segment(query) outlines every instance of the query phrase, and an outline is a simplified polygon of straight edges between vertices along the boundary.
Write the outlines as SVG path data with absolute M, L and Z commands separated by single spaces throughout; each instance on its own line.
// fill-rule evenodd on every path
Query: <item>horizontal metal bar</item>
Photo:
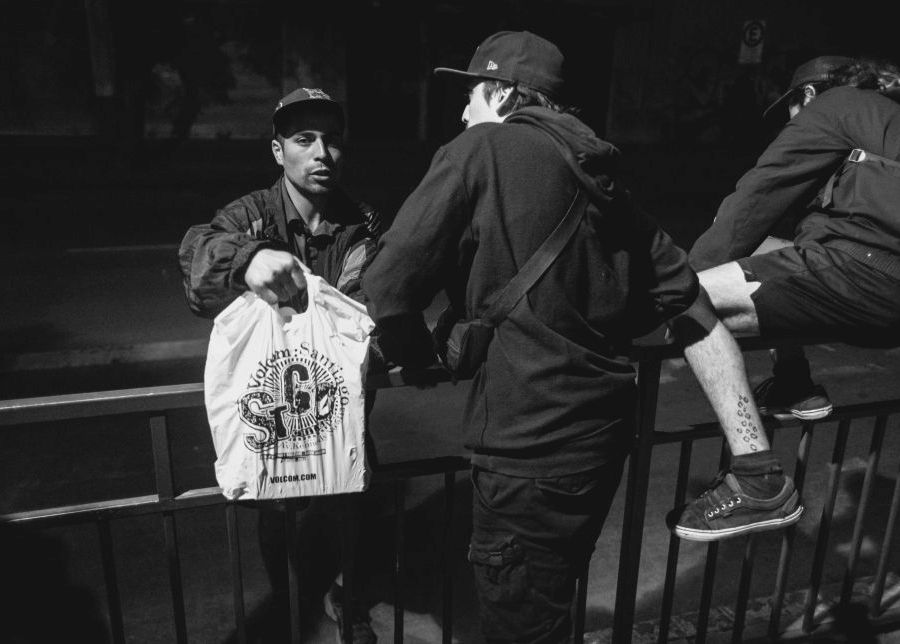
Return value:
M 0 515 L 0 521 L 37 524 L 46 523 L 62 524 L 90 520 L 101 515 L 112 517 L 135 516 L 207 506 L 219 505 L 227 502 L 218 486 L 188 491 L 168 501 L 161 500 L 156 494 L 71 505 Z
M 164 411 L 174 409 L 204 406 L 202 382 L 186 384 L 83 393 L 0 401 L 0 426 L 16 425 L 37 422 L 56 421 L 131 413 Z
M 423 370 L 396 369 L 386 372 L 368 374 L 366 378 L 366 389 L 371 390 L 411 386 L 430 386 L 442 383 L 452 382 L 452 375 L 446 370 L 439 367 L 433 367 Z
M 663 326 L 650 334 L 636 340 L 629 351 L 629 358 L 635 361 L 648 360 L 662 360 L 683 357 L 683 348 L 676 342 L 664 339 Z M 821 344 L 846 344 L 828 337 L 783 338 L 748 336 L 743 336 L 736 334 L 735 339 L 742 351 L 757 351 L 770 349 L 778 346 L 786 340 L 790 340 L 791 344 L 798 346 L 807 346 Z
M 20 425 L 24 423 L 52 421 L 130 413 L 176 409 L 203 405 L 203 383 L 184 384 L 72 394 L 0 401 L 0 426 Z M 451 375 L 442 367 L 435 365 L 424 370 L 394 369 L 385 373 L 370 374 L 367 379 L 367 389 L 376 389 L 412 386 L 429 386 L 453 381 Z M 667 360 L 682 357 L 682 350 L 677 344 L 663 340 L 663 334 L 656 333 L 645 336 L 651 340 L 638 342 L 629 350 L 629 357 L 635 363 Z M 900 408 L 900 401 L 889 403 L 864 403 L 835 410 L 832 419 L 840 419 L 839 413 L 858 414 L 854 409 L 871 405 L 884 405 L 868 415 L 876 415 Z M 763 339 L 756 337 L 737 337 L 738 343 L 743 351 L 763 350 L 776 345 L 778 339 Z M 793 344 L 804 345 L 838 343 L 825 338 L 802 338 L 792 340 Z
M 4 400 L 0 401 L 0 426 L 9 426 L 40 422 L 57 421 L 144 412 L 157 412 L 182 408 L 201 407 L 205 404 L 203 382 L 149 387 Z M 417 371 L 400 370 L 369 376 L 366 389 L 375 389 L 410 386 L 428 386 L 450 381 L 450 374 L 440 367 Z
M 827 418 L 815 422 L 822 424 L 888 415 L 900 411 L 900 398 L 891 400 L 868 402 L 839 407 L 835 407 L 833 411 Z M 721 430 L 718 422 L 708 422 L 689 426 L 683 429 L 657 430 L 652 433 L 652 442 L 654 446 L 708 438 L 716 438 L 721 436 Z M 763 419 L 767 430 L 778 430 L 802 426 L 804 422 L 798 419 L 782 420 L 767 417 Z
M 188 490 L 169 500 L 162 500 L 155 494 L 40 509 L 0 515 L 0 521 L 37 524 L 42 523 L 63 524 L 95 519 L 98 515 L 134 516 L 224 504 L 230 502 L 222 493 L 220 488 L 214 486 Z M 465 470 L 469 468 L 469 459 L 461 456 L 449 456 L 432 459 L 424 459 L 380 465 L 374 475 L 380 480 L 390 480 L 410 478 Z M 253 501 L 235 501 L 239 505 L 255 503 Z
M 431 459 L 421 459 L 391 463 L 380 463 L 372 475 L 379 480 L 392 480 L 396 478 L 405 478 L 466 470 L 470 468 L 470 462 L 467 456 L 445 456 Z

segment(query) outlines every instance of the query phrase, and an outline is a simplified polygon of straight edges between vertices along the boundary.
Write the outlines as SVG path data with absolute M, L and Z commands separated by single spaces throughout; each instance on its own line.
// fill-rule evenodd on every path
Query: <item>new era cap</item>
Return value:
M 435 68 L 434 73 L 446 73 L 474 79 L 491 79 L 522 84 L 552 97 L 558 97 L 563 87 L 563 55 L 553 43 L 528 31 L 503 31 L 491 35 L 478 46 L 466 71 L 443 67 Z
M 807 84 L 828 80 L 834 70 L 842 66 L 854 62 L 852 58 L 840 56 L 821 56 L 805 62 L 796 69 L 790 82 L 789 89 L 768 107 L 763 113 L 764 119 L 775 108 L 784 104 L 793 91 Z
M 320 105 L 332 110 L 339 118 L 343 125 L 344 119 L 343 108 L 322 89 L 314 88 L 299 88 L 284 96 L 276 106 L 273 115 L 273 125 L 277 130 L 283 122 L 285 115 L 302 106 Z

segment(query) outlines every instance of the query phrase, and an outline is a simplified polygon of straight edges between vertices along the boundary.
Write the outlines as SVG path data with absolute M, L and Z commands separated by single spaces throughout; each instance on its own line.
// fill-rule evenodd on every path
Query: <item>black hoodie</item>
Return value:
M 487 360 L 473 381 L 464 417 L 474 464 L 504 474 L 534 477 L 557 476 L 595 468 L 612 458 L 629 432 L 635 395 L 634 372 L 625 355 L 630 339 L 643 334 L 691 306 L 698 296 L 698 282 L 683 253 L 655 224 L 635 209 L 614 178 L 617 149 L 599 139 L 579 119 L 540 108 L 526 108 L 511 115 L 504 123 L 485 123 L 469 128 L 437 152 L 425 177 L 401 208 L 391 228 L 385 234 L 363 282 L 370 313 L 385 334 L 383 348 L 403 365 L 431 362 L 421 312 L 442 287 L 451 301 L 470 318 L 478 317 L 559 222 L 581 184 L 589 190 L 592 204 L 575 234 L 558 259 L 497 329 Z M 571 169 L 551 137 L 568 148 Z

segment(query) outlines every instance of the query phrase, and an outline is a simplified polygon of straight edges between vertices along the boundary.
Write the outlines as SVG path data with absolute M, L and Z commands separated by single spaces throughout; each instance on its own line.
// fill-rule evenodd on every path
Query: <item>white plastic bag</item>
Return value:
M 369 337 L 374 325 L 363 306 L 347 297 L 318 277 L 307 273 L 308 308 L 300 315 L 290 308 L 277 309 L 249 292 L 238 298 L 215 318 L 206 361 L 204 383 L 206 408 L 217 458 L 215 465 L 216 478 L 225 496 L 231 499 L 270 499 L 364 491 L 368 481 L 364 442 L 364 374 Z

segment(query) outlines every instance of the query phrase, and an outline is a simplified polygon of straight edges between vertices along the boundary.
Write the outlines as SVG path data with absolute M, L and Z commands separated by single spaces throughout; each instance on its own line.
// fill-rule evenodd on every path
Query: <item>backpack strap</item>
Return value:
M 848 156 L 838 169 L 831 175 L 822 192 L 822 206 L 826 207 L 832 203 L 832 197 L 835 183 L 843 172 L 847 163 L 861 163 L 867 161 L 878 161 L 888 166 L 893 167 L 900 168 L 900 163 L 896 160 L 888 158 L 856 148 L 852 150 Z
M 494 328 L 499 325 L 538 280 L 551 266 L 572 237 L 583 217 L 588 200 L 584 191 L 578 188 L 571 204 L 563 217 L 552 232 L 496 297 L 481 318 Z

